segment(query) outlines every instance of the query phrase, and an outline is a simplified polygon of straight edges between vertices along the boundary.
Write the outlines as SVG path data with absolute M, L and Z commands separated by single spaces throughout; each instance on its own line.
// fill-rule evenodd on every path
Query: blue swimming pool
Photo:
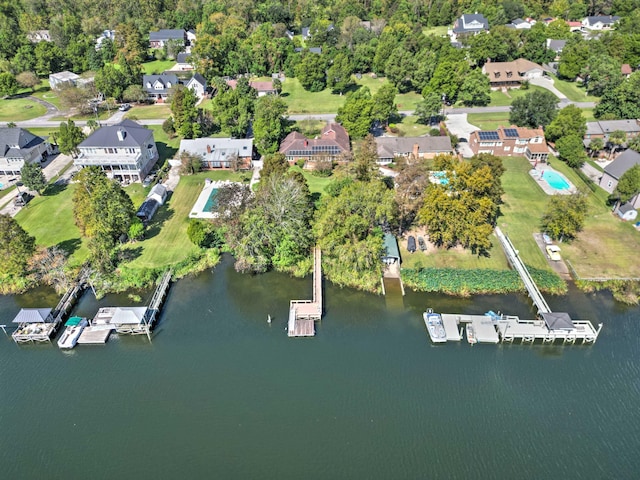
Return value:
M 442 185 L 448 185 L 449 181 L 447 177 L 447 172 L 445 171 L 434 171 L 430 174 L 438 181 L 436 182 Z
M 216 205 L 216 197 L 218 190 L 219 189 L 216 188 L 212 189 L 208 199 L 207 200 L 204 207 L 204 212 L 211 212 L 212 208 Z
M 555 190 L 568 190 L 571 186 L 561 175 L 554 171 L 549 170 L 545 170 L 542 174 L 542 178 Z

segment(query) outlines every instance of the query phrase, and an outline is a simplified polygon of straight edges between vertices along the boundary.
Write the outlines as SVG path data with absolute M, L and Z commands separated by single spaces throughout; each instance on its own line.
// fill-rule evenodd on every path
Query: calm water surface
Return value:
M 444 312 L 482 313 L 491 309 L 531 318 L 532 312 L 525 296 L 491 296 L 462 299 L 408 292 L 403 303 L 328 285 L 325 291 L 325 316 L 314 339 L 288 339 L 285 330 L 289 299 L 310 297 L 311 282 L 273 273 L 255 277 L 236 274 L 228 257 L 216 270 L 174 284 L 151 345 L 146 338 L 114 337 L 105 346 L 81 346 L 67 353 L 51 345 L 18 347 L 9 339 L 0 337 L 0 479 L 143 478 L 411 479 L 430 478 L 632 479 L 640 476 L 640 309 L 617 305 L 608 294 L 585 295 L 572 290 L 568 296 L 548 299 L 553 308 L 606 325 L 594 347 L 447 344 L 431 346 L 420 315 L 427 305 Z M 54 305 L 58 297 L 45 289 L 23 297 L 0 297 L 0 323 L 9 323 L 20 307 Z M 98 303 L 87 293 L 75 313 L 92 316 L 99 305 L 131 303 L 126 296 L 112 296 Z

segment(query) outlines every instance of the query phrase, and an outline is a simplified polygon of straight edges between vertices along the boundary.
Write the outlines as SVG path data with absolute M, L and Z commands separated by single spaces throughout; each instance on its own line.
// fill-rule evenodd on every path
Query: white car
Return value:
M 124 112 L 130 109 L 130 104 L 126 103 L 119 105 L 119 110 Z

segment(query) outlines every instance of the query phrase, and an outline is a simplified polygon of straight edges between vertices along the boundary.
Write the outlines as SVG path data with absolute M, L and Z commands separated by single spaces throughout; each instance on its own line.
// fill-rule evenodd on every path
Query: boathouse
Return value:
M 20 310 L 12 322 L 18 325 L 17 329 L 13 332 L 12 337 L 17 343 L 32 342 L 45 342 L 50 341 L 50 337 L 55 331 L 56 324 L 53 317 L 51 308 L 26 308 Z
M 96 315 L 90 323 L 91 327 L 101 325 L 110 326 L 119 333 L 126 334 L 147 334 L 148 330 L 148 325 L 145 317 L 147 310 L 146 306 L 140 307 L 104 307 L 99 309 Z

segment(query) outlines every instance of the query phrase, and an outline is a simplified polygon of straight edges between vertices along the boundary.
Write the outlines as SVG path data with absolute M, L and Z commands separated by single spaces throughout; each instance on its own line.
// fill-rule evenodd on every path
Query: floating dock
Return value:
M 321 249 L 315 246 L 314 252 L 313 287 L 313 300 L 290 300 L 290 306 L 287 333 L 289 337 L 309 337 L 315 335 L 315 326 L 314 322 L 321 319 L 322 315 L 322 282 L 321 259 Z
M 78 339 L 78 344 L 88 344 L 92 345 L 99 344 L 105 344 L 114 328 L 110 327 L 104 328 L 104 326 L 87 326 L 83 331 Z
M 462 341 L 462 334 L 459 326 L 459 322 L 457 322 L 454 315 L 445 314 L 441 314 L 443 324 L 446 334 L 447 341 Z

